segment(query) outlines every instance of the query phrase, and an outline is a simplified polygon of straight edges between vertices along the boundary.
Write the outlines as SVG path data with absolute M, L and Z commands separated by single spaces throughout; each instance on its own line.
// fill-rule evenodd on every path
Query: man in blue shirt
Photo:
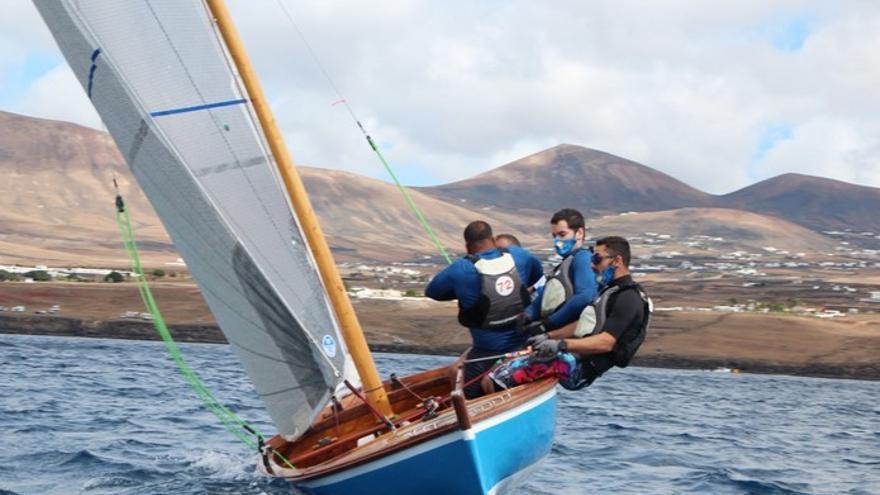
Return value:
M 585 224 L 583 215 L 577 210 L 566 208 L 555 213 L 551 219 L 551 232 L 557 254 L 563 258 L 562 262 L 554 268 L 542 291 L 527 309 L 522 319 L 525 324 L 524 332 L 531 335 L 538 335 L 564 326 L 578 320 L 582 312 L 596 297 L 598 288 L 596 276 L 591 267 L 591 251 L 583 247 L 585 236 Z
M 512 245 L 519 247 L 521 247 L 520 241 L 513 234 L 496 234 L 496 247 L 500 248 L 507 248 Z M 537 283 L 527 288 L 531 302 L 532 300 L 533 302 L 546 282 L 546 277 L 542 276 Z
M 473 344 L 465 359 L 475 359 L 518 350 L 529 336 L 518 331 L 516 321 L 529 302 L 527 288 L 536 283 L 543 275 L 543 269 L 539 260 L 527 251 L 517 246 L 510 246 L 502 250 L 495 247 L 495 239 L 490 225 L 483 221 L 473 221 L 465 228 L 464 237 L 468 255 L 455 261 L 435 276 L 426 287 L 425 295 L 436 300 L 458 300 L 460 323 L 468 328 L 472 337 Z M 492 360 L 465 363 L 464 370 L 465 383 L 473 381 L 494 364 Z M 465 388 L 465 394 L 468 399 L 482 395 L 481 383 L 477 380 Z

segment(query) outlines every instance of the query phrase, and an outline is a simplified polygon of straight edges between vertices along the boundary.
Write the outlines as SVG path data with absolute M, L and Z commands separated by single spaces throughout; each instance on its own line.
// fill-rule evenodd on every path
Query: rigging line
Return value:
M 140 258 L 129 213 L 127 208 L 118 190 L 118 184 L 114 176 L 113 183 L 117 193 L 115 201 L 117 223 L 129 260 L 131 268 L 137 282 L 137 288 L 144 304 L 152 316 L 155 329 L 163 341 L 170 356 L 175 363 L 181 375 L 201 400 L 204 406 L 211 411 L 228 431 L 248 445 L 261 450 L 264 446 L 264 437 L 258 429 L 244 420 L 220 402 L 207 387 L 195 371 L 190 367 L 173 339 L 149 287 Z M 267 447 L 290 468 L 295 469 L 292 463 L 283 455 L 272 447 Z M 240 431 L 244 430 L 257 438 L 257 443 Z
M 302 41 L 314 62 L 339 99 L 333 104 L 342 103 L 366 139 L 371 148 L 376 154 L 407 203 L 428 235 L 447 263 L 452 263 L 452 259 L 438 238 L 425 217 L 412 198 L 407 188 L 403 186 L 380 150 L 335 83 L 302 32 L 281 0 L 276 0 L 279 6 Z
M 148 4 L 146 5 L 150 9 L 153 18 L 156 22 L 157 26 L 162 32 L 168 42 L 169 47 L 171 48 L 190 82 L 193 89 L 202 101 L 206 101 L 199 88 L 196 84 L 192 75 L 183 62 L 180 54 L 172 42 L 171 38 L 163 25 L 159 21 L 158 17 L 152 5 Z M 228 224 L 223 226 L 230 232 L 239 231 L 240 229 L 238 225 L 231 219 L 226 211 L 218 207 L 216 208 L 222 213 L 220 217 L 221 221 Z M 275 273 L 279 275 L 281 282 L 291 290 L 292 297 L 294 297 L 311 313 L 308 309 L 309 305 L 303 303 L 302 299 L 300 299 L 297 293 L 281 275 L 278 269 L 274 264 L 270 264 L 270 266 Z M 332 369 L 337 376 L 344 375 L 338 369 L 331 359 L 320 353 L 320 354 Z M 237 162 L 238 160 L 236 155 L 231 149 L 231 145 L 226 137 L 221 133 L 223 140 Z M 218 119 L 211 111 L 209 113 L 218 130 L 222 128 Z M 257 191 L 246 171 L 242 171 L 242 172 L 253 191 Z M 313 345 L 320 348 L 320 344 L 311 335 L 307 333 L 308 336 Z M 221 274 L 215 270 L 212 269 L 220 278 L 234 287 L 234 284 L 232 284 Z M 155 132 L 159 135 L 161 139 L 166 140 L 168 139 L 158 129 L 160 128 L 154 128 Z M 246 322 L 258 328 L 260 327 L 254 322 L 244 317 L 241 318 Z M 228 307 L 228 303 L 223 299 L 218 296 L 215 296 L 216 300 Z M 78 21 L 82 22 L 87 29 L 90 26 L 84 20 L 77 16 Z M 277 233 L 282 236 L 281 231 L 274 221 L 272 221 Z M 90 32 L 91 36 L 95 38 L 95 40 L 100 41 L 100 37 L 95 33 Z M 257 253 L 261 254 L 258 244 L 252 247 Z M 141 101 L 140 104 L 144 112 L 149 113 L 146 109 L 146 107 Z M 177 197 L 184 198 L 183 201 L 187 201 L 187 195 L 177 195 Z M 244 247 L 250 256 L 254 256 L 251 252 L 250 248 Z M 209 287 L 203 287 L 202 291 L 212 292 Z M 112 67 L 112 58 L 105 56 L 104 58 L 108 59 L 109 63 Z M 265 209 L 266 207 L 262 200 L 259 200 L 260 205 Z M 243 238 L 250 240 L 250 237 L 242 234 Z M 196 181 L 198 188 L 203 189 L 203 187 Z M 191 224 L 184 216 L 183 221 Z M 237 293 L 241 294 L 240 290 L 233 288 Z M 106 132 L 106 129 L 102 119 L 102 126 Z M 136 97 L 136 95 L 132 95 L 132 98 L 139 101 Z M 206 198 L 208 198 L 207 192 L 203 190 Z M 174 153 L 179 153 L 176 149 L 172 149 Z M 267 218 L 273 219 L 267 212 Z M 187 168 L 186 168 L 191 175 L 192 171 Z M 200 228 L 196 224 L 193 228 Z M 273 284 L 274 289 L 274 282 L 270 281 L 270 284 Z M 192 211 L 199 211 L 196 209 L 192 209 Z M 76 11 L 73 14 L 79 15 Z M 119 74 L 120 79 L 124 78 Z M 246 95 L 246 91 L 242 93 Z
M 221 222 L 224 223 L 224 228 L 231 233 L 233 230 L 233 226 L 237 228 L 238 226 L 228 218 L 228 215 L 224 210 L 223 214 L 219 217 Z M 229 280 L 222 274 L 211 267 L 212 272 L 225 282 L 238 294 L 242 294 L 242 292 Z M 181 193 L 178 188 L 175 187 L 172 196 L 190 204 L 191 205 L 193 204 L 188 194 Z M 140 107 L 139 111 L 143 111 L 145 113 L 149 113 L 146 108 L 146 106 L 139 98 L 136 94 L 132 93 L 130 95 L 133 100 L 137 102 Z M 190 228 L 199 230 L 202 222 L 195 223 L 189 220 L 185 217 L 181 217 L 182 220 L 187 223 Z M 194 89 L 202 100 L 204 99 L 192 79 L 192 76 L 186 68 L 182 66 L 183 69 L 192 83 Z M 78 12 L 76 10 L 70 14 L 75 15 L 78 22 L 82 23 L 85 29 L 90 29 L 89 25 L 85 20 L 80 17 Z M 152 6 L 148 5 L 153 13 L 154 20 L 156 20 L 158 27 L 162 30 L 168 40 L 168 35 L 167 33 L 158 21 Z M 164 141 L 168 141 L 168 139 L 157 126 L 154 130 L 157 134 L 158 137 Z M 104 57 L 107 61 L 108 69 L 112 69 L 114 65 L 112 59 L 108 53 Z M 249 319 L 242 316 L 242 320 L 258 329 L 261 328 L 256 323 Z M 89 31 L 90 34 L 96 41 L 100 45 L 104 44 L 101 40 L 97 33 Z M 207 191 L 205 191 L 203 186 L 196 182 L 196 187 L 200 189 L 205 197 L 210 201 Z M 199 209 L 191 206 L 189 209 L 188 207 L 186 211 L 197 212 L 193 214 L 197 216 L 201 215 L 204 216 L 204 213 L 199 213 Z M 125 85 L 130 86 L 130 84 L 126 83 L 123 75 L 120 71 L 116 70 L 116 75 Z M 215 294 L 215 300 L 221 303 L 225 306 L 230 307 L 226 301 Z M 201 289 L 202 291 L 214 293 L 213 292 L 210 287 L 206 286 Z M 102 117 L 101 121 L 102 129 L 107 133 L 107 129 Z M 212 118 L 217 126 L 220 130 L 220 124 L 212 114 Z M 142 181 L 146 180 L 152 182 L 147 177 L 142 177 L 138 180 Z M 158 185 L 155 185 L 157 193 L 161 191 Z M 215 244 L 207 241 L 206 245 L 212 246 Z M 327 359 L 330 366 L 335 368 L 331 361 Z M 173 152 L 179 156 L 179 154 L 176 149 L 172 149 Z M 169 45 L 173 50 L 173 45 L 169 40 Z M 229 147 L 229 142 L 224 137 L 224 140 Z M 134 161 L 132 161 L 132 171 L 134 171 Z M 186 169 L 191 174 L 193 173 L 187 166 Z M 179 238 L 176 243 L 182 244 L 182 242 Z M 273 268 L 276 273 L 279 273 L 273 264 Z M 315 347 L 320 345 L 316 342 L 314 342 Z M 176 54 L 180 60 L 179 53 L 175 51 Z M 252 190 L 256 191 L 256 189 L 251 185 Z M 204 237 L 204 235 L 200 233 L 200 237 Z M 166 201 L 170 202 L 171 201 L 166 198 Z M 280 232 L 276 226 L 276 231 Z M 215 209 L 220 210 L 217 206 Z M 251 240 L 248 236 L 247 240 Z M 294 298 L 296 294 L 294 290 Z M 209 268 L 211 266 L 206 264 Z
M 532 349 L 533 348 L 529 347 L 523 350 L 506 353 L 495 355 L 471 359 L 467 359 L 462 362 L 466 363 L 472 363 L 493 360 L 507 360 L 515 358 L 532 354 Z
M 117 196 L 116 204 L 117 210 L 117 220 L 130 262 L 131 267 L 138 283 L 137 287 L 140 295 L 145 305 L 153 317 L 154 325 L 164 340 L 173 360 L 177 363 L 185 378 L 196 387 L 196 393 L 211 395 L 207 389 L 192 369 L 187 364 L 174 341 L 170 339 L 170 334 L 145 279 L 144 273 L 133 232 L 130 218 L 122 200 L 121 196 Z M 220 406 L 229 416 L 234 416 L 232 412 L 227 409 L 214 399 L 209 407 Z
M 207 101 L 196 81 L 192 73 L 184 62 L 182 56 L 165 27 L 161 22 L 153 6 L 148 3 L 147 5 L 157 26 L 161 31 L 192 87 L 203 103 Z M 272 224 L 279 237 L 284 238 L 283 232 L 269 211 L 250 175 L 243 169 L 239 169 L 251 189 L 256 195 L 257 201 Z M 281 282 L 290 289 L 291 296 L 296 298 L 306 310 L 311 314 L 309 310 L 310 305 L 303 302 L 299 297 L 296 290 L 289 283 L 287 277 L 284 277 L 275 264 L 271 262 L 270 267 L 278 276 Z M 250 239 L 224 208 L 219 208 L 220 204 L 214 204 L 223 212 L 224 218 L 230 225 L 229 230 L 233 231 L 243 238 Z M 241 162 L 224 132 L 219 134 L 229 152 L 237 162 Z M 216 113 L 208 112 L 218 131 L 223 128 Z M 243 245 L 250 256 L 252 251 L 262 254 L 258 243 L 249 247 Z M 324 357 L 328 364 L 339 377 L 341 375 L 331 358 Z M 228 57 L 223 56 L 233 75 L 238 73 L 229 64 Z M 218 34 L 213 30 L 220 46 L 224 46 Z M 314 345 L 320 349 L 319 343 L 308 334 Z M 212 17 L 208 9 L 204 5 L 209 22 Z M 247 92 L 240 88 L 241 95 L 249 97 Z M 275 280 L 267 280 L 275 288 Z M 242 98 L 246 104 L 249 98 Z M 267 153 L 267 157 L 272 155 Z
M 385 416 L 368 401 L 366 396 L 362 393 L 347 380 L 344 380 L 344 383 L 354 395 L 364 403 L 364 404 L 378 420 L 385 424 L 392 432 L 397 430 L 391 418 Z
M 315 277 L 324 289 L 325 294 L 322 298 L 324 303 L 324 308 L 330 317 L 332 326 L 337 333 L 341 331 L 337 317 L 331 303 L 326 295 L 328 291 L 324 280 L 317 276 L 317 268 L 312 249 L 308 243 L 300 221 L 295 212 L 288 194 L 284 194 L 284 201 L 291 213 L 294 225 L 305 247 L 307 263 L 315 273 Z M 265 157 L 271 174 L 281 191 L 286 191 L 286 186 L 280 176 L 280 172 L 276 158 L 271 151 L 264 131 L 261 127 L 252 101 L 245 105 L 245 111 L 250 119 L 261 151 Z M 250 98 L 250 94 L 244 86 L 238 68 L 233 62 L 213 15 L 207 5 L 203 5 L 205 12 L 211 20 L 212 31 L 223 53 L 222 57 L 228 68 L 238 92 L 246 98 Z M 287 297 L 296 299 L 300 304 L 300 312 L 313 319 L 320 319 L 322 313 L 317 305 L 306 304 L 297 291 L 289 284 L 289 277 L 284 276 L 273 263 L 270 268 L 279 276 L 281 281 L 291 292 Z M 247 172 L 242 168 L 241 173 L 251 186 L 252 190 L 257 194 L 257 199 L 266 210 L 262 197 L 254 187 Z M 337 377 L 344 375 L 328 356 L 323 356 Z M 313 345 L 320 348 L 320 345 L 310 332 L 305 333 Z M 281 235 L 278 226 L 272 221 L 276 231 Z M 259 247 L 254 247 L 259 254 Z M 225 142 L 229 143 L 224 136 Z M 274 287 L 274 282 L 270 282 Z

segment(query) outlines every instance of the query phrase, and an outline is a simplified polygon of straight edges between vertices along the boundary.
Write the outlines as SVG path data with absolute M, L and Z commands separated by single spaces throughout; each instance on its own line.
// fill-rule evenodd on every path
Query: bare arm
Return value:
M 609 333 L 603 331 L 601 333 L 577 339 L 566 338 L 565 341 L 569 352 L 577 354 L 592 355 L 609 353 L 613 348 L 617 339 Z M 563 327 L 562 330 L 568 327 Z M 573 329 L 570 331 L 573 333 Z
M 547 334 L 549 338 L 554 339 L 566 339 L 574 337 L 574 335 L 577 325 L 577 321 L 576 321 L 569 324 L 554 330 L 548 332 Z
M 621 294 L 612 312 L 605 321 L 601 332 L 581 338 L 569 338 L 562 336 L 565 340 L 569 352 L 585 355 L 593 355 L 609 353 L 613 350 L 619 336 L 623 335 L 626 329 L 630 326 L 640 313 L 639 309 L 642 303 L 638 295 L 633 291 L 627 291 Z

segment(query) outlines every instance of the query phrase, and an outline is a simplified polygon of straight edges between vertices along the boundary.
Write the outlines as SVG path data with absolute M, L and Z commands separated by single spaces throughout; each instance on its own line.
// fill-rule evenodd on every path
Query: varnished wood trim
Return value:
M 398 442 L 389 445 L 383 449 L 372 451 L 358 449 L 341 457 L 301 470 L 300 474 L 289 478 L 293 481 L 300 481 L 317 478 L 341 472 L 358 465 L 370 462 L 392 454 L 458 429 L 459 425 L 458 421 L 453 420 L 444 425 L 429 429 Z M 555 387 L 557 381 L 553 379 L 547 379 L 513 388 L 466 402 L 472 424 L 485 420 L 521 405 Z M 441 421 L 448 418 L 454 411 L 447 411 L 429 422 Z

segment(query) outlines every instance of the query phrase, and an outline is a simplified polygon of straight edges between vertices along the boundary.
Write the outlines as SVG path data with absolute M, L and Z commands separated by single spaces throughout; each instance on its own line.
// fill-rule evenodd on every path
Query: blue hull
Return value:
M 557 400 L 554 387 L 528 402 L 498 415 L 474 424 L 472 429 L 466 431 L 456 430 L 383 458 L 324 477 L 296 483 L 296 487 L 309 494 L 322 495 L 356 494 L 360 495 L 429 494 L 476 494 L 499 493 L 515 480 L 517 475 L 536 463 L 549 453 L 554 435 Z

